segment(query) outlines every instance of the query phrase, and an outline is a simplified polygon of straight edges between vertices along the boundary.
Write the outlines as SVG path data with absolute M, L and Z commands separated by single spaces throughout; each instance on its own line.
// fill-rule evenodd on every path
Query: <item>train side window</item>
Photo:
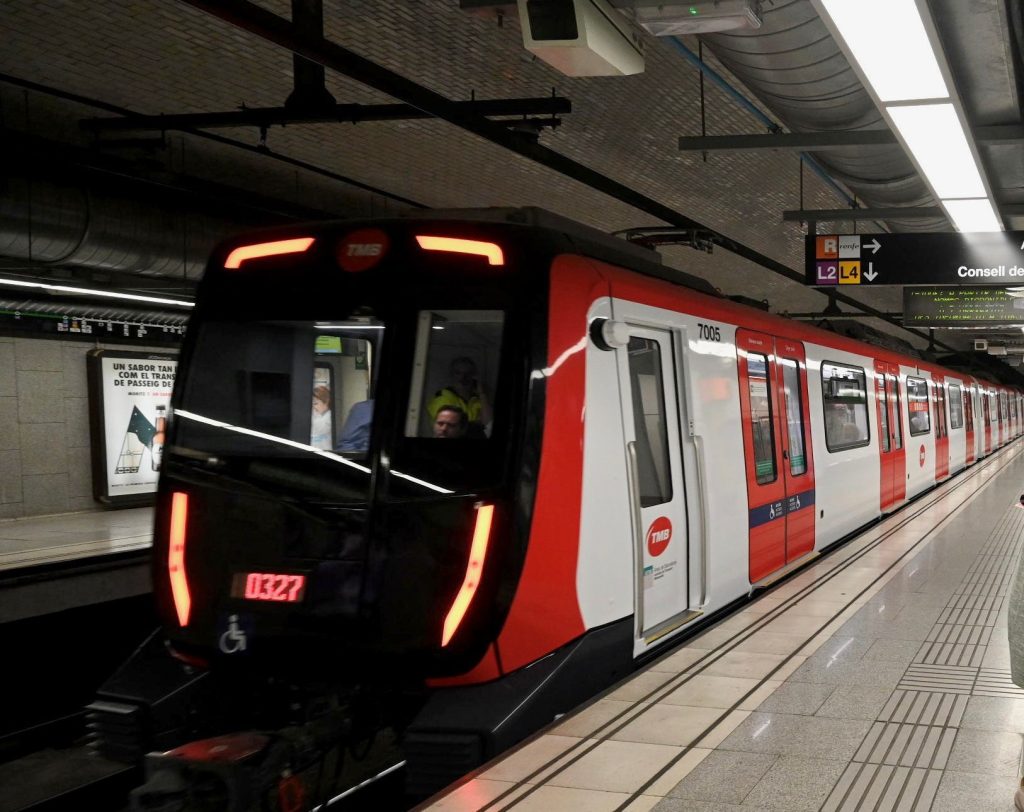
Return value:
M 865 446 L 871 441 L 868 419 L 866 384 L 866 376 L 863 369 L 830 362 L 821 362 L 822 393 L 824 410 L 826 445 L 829 453 Z
M 760 484 L 770 483 L 776 479 L 776 465 L 771 401 L 767 375 L 767 358 L 764 354 L 747 353 L 748 382 L 750 403 L 750 416 L 752 433 L 756 482 Z
M 790 474 L 795 476 L 804 474 L 807 470 L 804 441 L 804 416 L 798 363 L 794 360 L 786 358 L 779 358 L 779 363 L 782 367 L 788 435 Z
M 406 414 L 405 436 L 412 437 L 459 439 L 485 439 L 491 436 L 493 425 L 493 399 L 497 382 L 505 313 L 498 310 L 425 310 L 419 312 L 409 402 Z
M 964 418 L 962 389 L 959 384 L 949 383 L 949 390 L 950 429 L 959 429 L 963 427 Z
M 906 380 L 910 433 L 913 436 L 929 433 L 931 429 L 930 420 L 928 385 L 926 380 L 908 376 Z
M 663 392 L 664 388 L 660 345 L 656 340 L 633 336 L 628 343 L 628 364 L 636 443 L 639 486 L 641 507 L 646 508 L 672 500 L 672 488 L 670 462 Z
M 898 450 L 903 448 L 902 423 L 902 405 L 899 386 L 897 378 L 891 375 L 887 375 L 887 387 L 889 395 L 895 407 L 894 411 L 893 432 L 894 440 L 893 447 Z

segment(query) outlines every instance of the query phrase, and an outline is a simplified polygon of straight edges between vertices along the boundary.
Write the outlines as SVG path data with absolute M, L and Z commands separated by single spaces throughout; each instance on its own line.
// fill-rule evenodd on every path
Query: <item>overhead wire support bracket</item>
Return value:
M 711 254 L 715 243 L 715 234 L 709 230 L 695 229 L 686 229 L 656 226 L 657 227 L 639 227 L 613 232 L 613 236 L 618 236 L 630 242 L 638 244 L 648 248 L 664 245 L 678 245 L 690 247 Z
M 263 127 L 321 123 L 353 123 L 426 119 L 434 115 L 408 104 L 337 104 L 314 109 L 285 107 L 249 108 L 219 112 L 91 118 L 81 122 L 84 128 L 96 131 L 137 131 L 156 130 L 209 129 L 252 126 Z M 547 97 L 457 101 L 447 102 L 454 115 L 475 115 L 489 118 L 505 116 L 553 116 L 571 113 L 572 107 L 569 98 L 553 96 Z

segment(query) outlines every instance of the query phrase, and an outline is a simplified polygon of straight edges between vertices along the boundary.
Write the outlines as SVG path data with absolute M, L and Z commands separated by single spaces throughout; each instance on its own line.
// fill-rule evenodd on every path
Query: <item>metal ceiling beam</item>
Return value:
M 896 144 L 895 136 L 889 130 L 866 130 L 862 131 L 843 131 L 808 133 L 746 134 L 718 136 L 683 136 L 679 138 L 679 150 L 684 151 L 745 151 L 765 149 L 803 151 L 808 150 L 856 146 L 876 146 Z
M 369 185 L 325 168 L 271 150 L 258 145 L 246 143 L 213 133 L 199 130 L 185 132 L 199 139 L 224 145 L 271 161 L 283 163 L 309 172 L 415 208 L 427 208 L 424 204 Z M 103 110 L 119 116 L 139 116 L 135 111 L 92 98 L 0 72 L 0 82 L 6 83 L 52 97 Z M 67 144 L 62 144 L 61 149 L 68 150 Z M 11 132 L 0 129 L 0 134 Z M 131 175 L 137 177 L 137 172 Z
M 324 123 L 357 123 L 375 121 L 389 121 L 434 118 L 432 114 L 408 104 L 336 104 L 325 108 L 283 107 L 249 108 L 232 111 L 188 114 L 142 115 L 119 118 L 93 118 L 84 120 L 81 126 L 96 131 L 154 131 L 255 126 L 266 127 L 278 125 Z M 448 102 L 454 115 L 499 116 L 535 116 L 571 113 L 571 101 L 563 97 L 531 98 L 459 101 Z
M 945 216 L 940 207 L 887 207 L 885 208 L 861 208 L 853 209 L 849 208 L 809 210 L 803 209 L 783 211 L 783 221 L 798 222 L 816 222 L 840 220 L 878 220 L 901 219 L 922 219 L 941 218 Z
M 484 117 L 455 109 L 451 100 L 322 37 L 301 36 L 289 21 L 245 0 L 182 0 L 180 1 L 353 79 L 566 176 L 637 209 L 678 227 L 707 232 L 718 246 L 803 286 L 804 275 L 752 248 L 729 238 L 665 205 L 611 178 Z M 904 326 L 884 313 L 836 291 L 828 296 L 894 325 L 919 338 L 929 338 L 925 333 Z M 957 348 L 941 343 L 943 348 L 959 354 Z
M 833 320 L 875 318 L 872 314 L 860 313 L 841 312 L 837 314 L 828 314 L 821 312 L 815 312 L 784 312 L 780 314 L 788 318 L 796 320 L 828 321 Z M 884 314 L 888 317 L 896 319 L 900 319 L 904 316 L 902 312 L 890 312 Z
M 940 207 L 888 207 L 886 208 L 829 209 L 809 210 L 804 209 L 794 210 L 784 210 L 783 221 L 804 222 L 816 222 L 840 220 L 844 221 L 930 219 L 945 216 Z M 1024 204 L 997 204 L 998 212 L 1004 216 L 1024 216 Z
M 890 130 L 863 130 L 859 131 L 842 131 L 728 135 L 722 136 L 683 136 L 679 138 L 679 151 L 751 151 L 764 149 L 798 151 L 809 151 L 847 147 L 884 146 L 898 143 L 895 136 Z M 1019 144 L 1024 140 L 1024 126 L 1018 125 L 980 126 L 973 129 L 975 140 L 984 145 L 996 145 Z
M 294 87 L 285 104 L 290 109 L 321 109 L 335 104 L 335 99 L 326 88 L 324 66 L 293 54 L 293 65 Z M 297 29 L 306 34 L 323 35 L 323 13 L 322 0 L 292 0 L 292 20 Z

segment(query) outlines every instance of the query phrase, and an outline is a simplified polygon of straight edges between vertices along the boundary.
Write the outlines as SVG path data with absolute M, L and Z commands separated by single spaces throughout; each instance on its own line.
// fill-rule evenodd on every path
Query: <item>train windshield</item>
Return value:
M 456 439 L 465 441 L 488 439 L 493 431 L 493 395 L 495 388 L 504 315 L 500 310 L 424 310 L 417 313 L 416 338 L 410 394 L 405 423 L 405 437 L 412 438 Z
M 205 320 L 199 324 L 175 413 L 173 449 L 183 457 L 219 461 L 230 474 L 304 496 L 360 502 L 369 495 L 374 437 L 379 437 L 390 464 L 389 488 L 394 495 L 428 495 L 418 491 L 449 493 L 491 481 L 497 473 L 504 444 L 493 432 L 507 433 L 507 420 L 494 421 L 506 313 L 501 310 L 443 309 L 411 310 L 379 316 L 368 307 L 337 320 Z
M 308 464 L 345 469 L 349 481 L 343 495 L 354 499 L 366 494 L 369 470 L 365 465 L 372 423 L 377 364 L 384 344 L 385 324 L 368 311 L 340 321 L 249 321 L 207 320 L 200 326 L 179 405 L 176 410 L 175 449 L 222 460 L 263 460 L 266 468 L 258 478 L 285 479 L 304 491 L 303 478 L 316 479 L 317 471 Z

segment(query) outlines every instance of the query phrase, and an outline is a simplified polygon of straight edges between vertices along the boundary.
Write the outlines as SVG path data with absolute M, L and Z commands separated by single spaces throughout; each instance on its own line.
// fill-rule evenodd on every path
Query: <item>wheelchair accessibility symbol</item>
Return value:
M 226 654 L 232 654 L 245 651 L 247 644 L 247 636 L 245 631 L 239 624 L 239 618 L 237 614 L 231 614 L 228 618 L 228 629 L 222 633 L 219 639 L 219 649 Z

